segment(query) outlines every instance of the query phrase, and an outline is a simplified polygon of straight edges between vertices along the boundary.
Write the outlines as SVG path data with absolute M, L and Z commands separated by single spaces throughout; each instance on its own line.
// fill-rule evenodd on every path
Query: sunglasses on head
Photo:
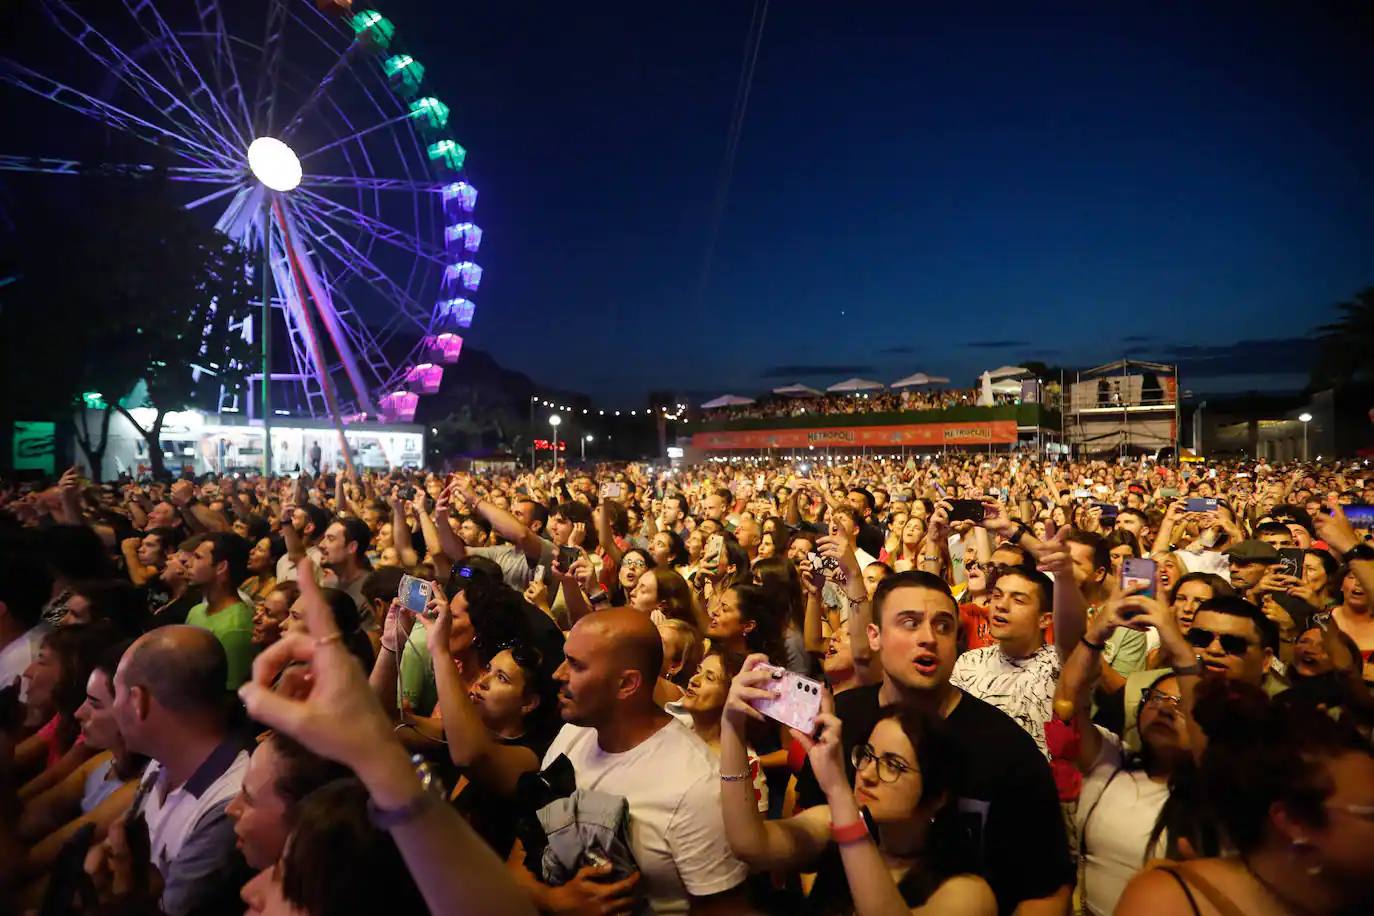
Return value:
M 1235 634 L 1218 634 L 1194 624 L 1186 635 L 1186 639 L 1194 648 L 1205 649 L 1211 646 L 1214 641 L 1219 641 L 1222 650 L 1232 656 L 1244 656 L 1254 643 L 1243 636 Z

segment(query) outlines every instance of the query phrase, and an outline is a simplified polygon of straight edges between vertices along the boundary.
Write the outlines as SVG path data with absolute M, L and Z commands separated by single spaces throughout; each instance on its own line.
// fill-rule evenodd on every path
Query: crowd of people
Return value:
M 915 388 L 905 388 L 901 390 L 879 390 L 809 396 L 776 395 L 764 400 L 748 404 L 727 406 L 705 411 L 703 417 L 707 422 L 742 419 L 801 417 L 806 415 L 843 414 L 944 409 L 957 406 L 978 404 L 979 392 L 975 389 L 938 390 Z
M 1167 467 L 1147 461 L 1041 462 L 1028 455 L 953 454 L 929 460 L 850 460 L 812 469 L 781 462 L 691 466 L 603 465 L 484 475 L 411 472 L 127 481 L 97 487 L 70 469 L 60 480 L 0 483 L 0 911 L 56 913 L 545 913 L 1333 914 L 1374 912 L 1374 553 L 1365 524 L 1374 476 L 1363 464 L 1233 462 Z

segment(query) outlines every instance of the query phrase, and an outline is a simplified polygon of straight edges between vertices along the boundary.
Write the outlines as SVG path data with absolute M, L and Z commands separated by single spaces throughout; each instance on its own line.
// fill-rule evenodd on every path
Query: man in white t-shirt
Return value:
M 989 613 L 989 634 L 996 644 L 966 652 L 957 659 L 951 677 L 951 684 L 1000 709 L 1031 735 L 1042 753 L 1049 759 L 1044 726 L 1050 717 L 1062 662 L 1084 633 L 1082 598 L 1067 571 L 1052 583 L 1046 575 L 1028 566 L 1011 568 L 1000 573 L 992 586 Z M 1046 644 L 1045 631 L 1054 621 L 1056 644 Z M 1066 564 L 1070 562 L 1066 551 L 1055 554 Z
M 577 788 L 623 797 L 628 802 L 630 846 L 640 873 L 613 886 L 597 879 L 606 871 L 586 867 L 568 884 L 552 888 L 530 880 L 531 892 L 542 911 L 582 910 L 593 902 L 604 912 L 617 912 L 633 898 L 643 899 L 656 914 L 749 912 L 742 885 L 749 869 L 732 854 L 725 837 L 720 807 L 718 765 L 703 741 L 653 702 L 653 690 L 662 662 L 662 641 L 648 616 L 626 608 L 591 613 L 576 623 L 565 644 L 566 659 L 555 676 L 561 683 L 560 711 L 566 724 L 548 750 L 543 766 L 565 754 L 575 770 Z

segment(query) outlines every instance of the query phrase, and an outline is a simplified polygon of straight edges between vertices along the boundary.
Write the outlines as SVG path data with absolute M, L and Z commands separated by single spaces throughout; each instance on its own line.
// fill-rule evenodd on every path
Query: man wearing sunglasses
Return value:
M 1226 596 L 1213 598 L 1201 603 L 1196 613 L 1192 626 L 1185 637 L 1198 655 L 1203 668 L 1203 677 L 1221 677 L 1266 687 L 1271 693 L 1281 686 L 1271 681 L 1266 685 L 1265 675 L 1269 672 L 1278 648 L 1279 637 L 1277 625 L 1252 603 L 1238 597 Z

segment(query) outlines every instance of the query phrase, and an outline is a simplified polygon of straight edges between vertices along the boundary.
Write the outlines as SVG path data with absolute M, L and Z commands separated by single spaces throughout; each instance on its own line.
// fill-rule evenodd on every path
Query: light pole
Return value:
M 552 428 L 553 434 L 553 462 L 555 471 L 558 465 L 558 428 L 561 423 L 561 418 L 558 414 L 554 414 L 549 417 L 549 423 Z
M 1298 418 L 1303 425 L 1303 458 L 1304 462 L 1309 461 L 1308 436 L 1308 424 L 1312 421 L 1313 417 L 1309 412 L 1302 412 Z
M 581 440 L 581 462 L 585 465 L 586 455 L 586 444 L 595 440 L 591 434 L 585 434 Z

